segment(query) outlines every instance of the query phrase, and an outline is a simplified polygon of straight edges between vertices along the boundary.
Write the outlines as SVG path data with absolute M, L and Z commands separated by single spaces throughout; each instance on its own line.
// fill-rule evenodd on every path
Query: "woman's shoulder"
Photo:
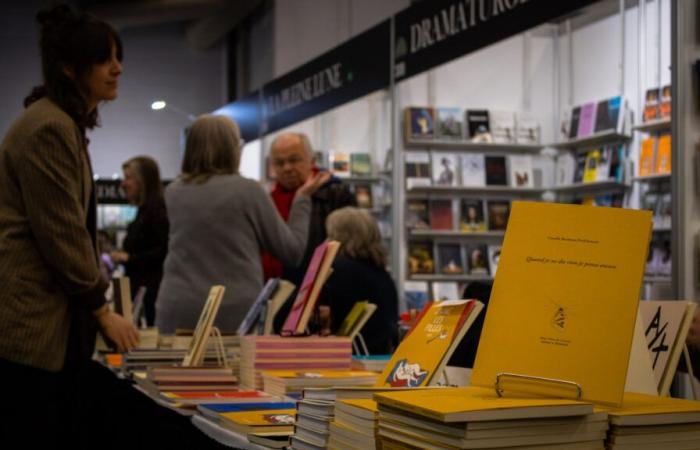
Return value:
M 76 124 L 70 116 L 52 101 L 47 98 L 42 98 L 29 105 L 25 110 L 15 121 L 8 132 L 8 137 L 16 137 L 23 139 L 42 131 L 53 131 L 71 138 L 76 135 L 79 130 Z

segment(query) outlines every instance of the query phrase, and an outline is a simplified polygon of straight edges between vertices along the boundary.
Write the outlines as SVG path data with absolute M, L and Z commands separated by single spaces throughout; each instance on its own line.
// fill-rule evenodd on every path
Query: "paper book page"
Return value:
M 641 316 L 641 312 L 638 312 L 635 326 L 634 335 L 625 387 L 625 392 L 635 392 L 653 395 L 658 395 L 658 383 L 654 375 L 651 362 L 650 354 L 647 348 L 647 341 L 644 334 L 645 329 L 643 320 Z
M 673 346 L 662 381 L 659 391 L 660 395 L 668 396 L 672 381 L 675 374 L 683 347 L 697 306 L 693 301 L 682 301 L 685 305 L 685 313 L 674 341 Z
M 222 298 L 226 287 L 220 285 L 216 285 L 211 288 L 194 332 L 190 345 L 182 363 L 183 366 L 198 366 L 202 364 L 204 353 L 211 330 Z
M 472 382 L 479 386 L 493 386 L 497 375 L 502 372 L 570 381 L 581 384 L 583 399 L 619 405 L 623 394 L 652 223 L 651 211 L 528 202 L 514 202 L 503 244 L 500 259 L 474 367 Z M 510 388 L 531 391 L 548 385 L 527 385 L 510 383 Z
M 639 303 L 640 312 L 643 322 L 643 328 L 655 378 L 659 389 L 673 350 L 673 346 L 680 329 L 686 310 L 687 302 L 679 301 L 658 301 L 646 300 Z

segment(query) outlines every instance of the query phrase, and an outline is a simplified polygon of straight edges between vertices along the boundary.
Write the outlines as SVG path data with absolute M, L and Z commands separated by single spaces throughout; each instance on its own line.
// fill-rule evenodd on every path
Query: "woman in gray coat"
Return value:
M 170 227 L 168 254 L 165 261 L 163 278 L 156 303 L 156 325 L 162 334 L 173 334 L 177 328 L 191 329 L 195 327 L 211 285 L 225 285 L 226 290 L 214 324 L 223 332 L 234 332 L 263 285 L 263 276 L 260 258 L 261 251 L 268 251 L 286 264 L 293 265 L 300 263 L 306 245 L 311 204 L 310 195 L 328 180 L 328 173 L 320 173 L 310 177 L 297 192 L 287 224 L 278 214 L 270 198 L 257 181 L 244 178 L 238 173 L 241 151 L 238 125 L 226 116 L 205 115 L 198 119 L 189 130 L 181 175 L 165 189 L 165 198 Z

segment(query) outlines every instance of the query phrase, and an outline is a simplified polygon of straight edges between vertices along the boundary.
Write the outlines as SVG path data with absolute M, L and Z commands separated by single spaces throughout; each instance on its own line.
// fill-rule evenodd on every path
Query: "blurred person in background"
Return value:
M 122 167 L 124 177 L 121 185 L 130 204 L 138 206 L 138 212 L 134 221 L 129 224 L 121 250 L 113 251 L 110 255 L 113 262 L 123 264 L 126 270 L 125 274 L 130 278 L 131 295 L 133 299 L 140 286 L 145 287 L 144 308 L 147 325 L 152 327 L 155 323 L 155 305 L 163 272 L 163 265 L 167 252 L 169 226 L 158 165 L 151 157 L 139 156 L 126 161 Z

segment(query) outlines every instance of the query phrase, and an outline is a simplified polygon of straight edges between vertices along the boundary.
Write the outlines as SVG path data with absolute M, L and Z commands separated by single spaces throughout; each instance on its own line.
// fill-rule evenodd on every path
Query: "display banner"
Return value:
M 390 19 L 385 21 L 353 38 L 296 69 L 263 86 L 263 134 L 275 131 L 376 91 L 388 87 L 390 83 L 390 53 L 391 37 Z
M 114 180 L 106 179 L 99 179 L 95 181 L 97 203 L 104 204 L 128 204 L 125 194 L 121 186 L 121 180 L 119 179 Z
M 228 116 L 232 119 L 239 125 L 242 139 L 246 142 L 254 141 L 260 137 L 260 127 L 262 120 L 262 112 L 260 100 L 261 91 L 255 91 L 247 96 L 234 102 L 225 105 L 213 112 L 213 114 L 219 114 Z
M 395 15 L 395 58 L 394 73 L 397 81 L 410 77 L 474 51 L 591 4 L 600 0 L 433 0 L 419 2 Z

